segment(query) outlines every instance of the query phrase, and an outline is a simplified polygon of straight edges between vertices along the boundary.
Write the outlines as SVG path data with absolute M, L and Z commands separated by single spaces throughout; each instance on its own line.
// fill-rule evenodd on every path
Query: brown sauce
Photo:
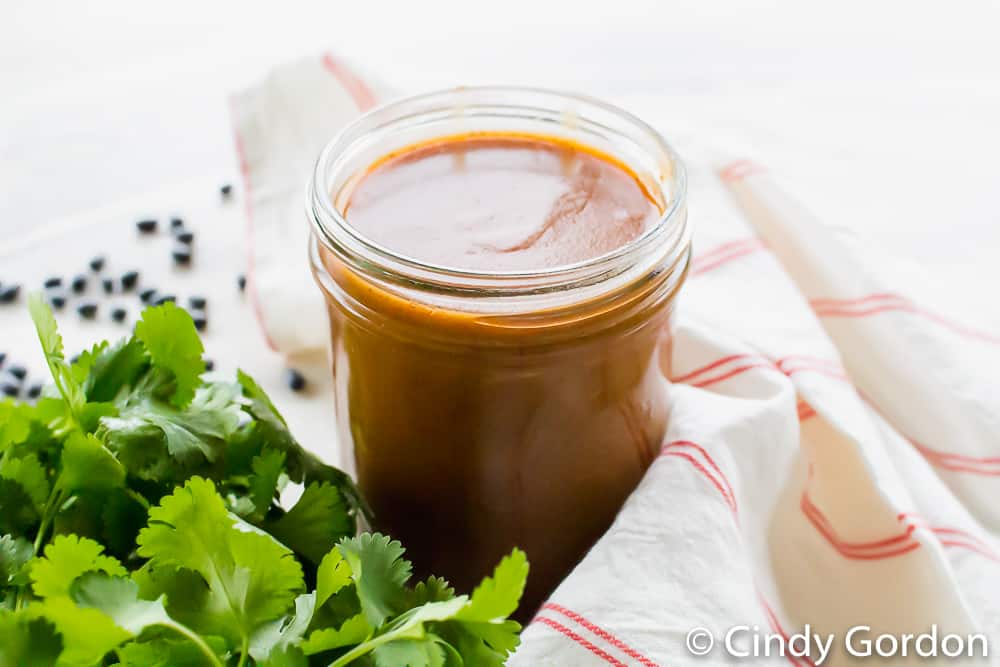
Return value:
M 655 280 L 625 292 L 609 306 L 576 309 L 568 316 L 506 319 L 431 304 L 367 279 L 321 248 L 321 262 L 338 288 L 329 297 L 341 443 L 353 452 L 359 483 L 375 513 L 375 527 L 403 541 L 418 573 L 443 575 L 461 590 L 470 590 L 514 545 L 526 550 L 532 567 L 520 617 L 529 616 L 607 528 L 657 453 L 666 428 L 668 405 L 658 357 L 670 311 L 671 296 L 656 292 Z M 342 200 L 347 222 L 392 251 L 447 267 L 496 272 L 547 268 L 590 259 L 626 245 L 657 222 L 661 209 L 633 173 L 607 156 L 583 146 L 548 138 L 498 134 L 451 137 L 390 154 L 355 181 Z
M 487 272 L 532 270 L 568 265 L 605 254 L 634 240 L 656 222 L 661 212 L 634 174 L 611 158 L 574 143 L 516 135 L 467 135 L 440 139 L 383 158 L 351 189 L 345 212 L 346 220 L 369 238 L 397 253 L 436 265 Z

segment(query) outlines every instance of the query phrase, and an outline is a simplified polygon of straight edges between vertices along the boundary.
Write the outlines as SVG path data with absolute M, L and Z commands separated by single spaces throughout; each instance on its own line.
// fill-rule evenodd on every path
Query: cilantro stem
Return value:
M 356 647 L 333 662 L 327 667 L 344 667 L 350 664 L 354 660 L 363 656 L 372 651 L 380 645 L 391 641 L 398 638 L 399 632 L 390 632 L 373 638 L 356 646 Z
M 62 492 L 58 487 L 54 487 L 51 491 L 45 507 L 33 545 L 32 556 L 37 557 L 40 552 L 50 525 L 54 519 L 62 500 Z M 19 609 L 23 606 L 24 600 L 25 587 L 22 586 L 18 591 L 15 597 L 15 609 Z
M 209 661 L 213 667 L 224 667 L 224 666 L 212 649 L 208 646 L 200 636 L 182 624 L 174 622 L 160 624 L 165 627 L 169 628 L 182 635 L 196 645 Z
M 241 650 L 241 655 L 237 667 L 243 667 L 246 663 L 247 658 L 249 649 L 249 637 L 245 635 L 244 636 L 243 642 Z

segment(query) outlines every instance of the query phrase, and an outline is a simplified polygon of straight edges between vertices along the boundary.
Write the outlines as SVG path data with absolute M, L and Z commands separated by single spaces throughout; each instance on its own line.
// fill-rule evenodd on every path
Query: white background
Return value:
M 126 225 L 135 208 L 121 202 L 161 201 L 174 192 L 203 217 L 215 216 L 212 197 L 220 182 L 239 182 L 225 97 L 287 59 L 331 49 L 404 92 L 467 83 L 525 83 L 573 89 L 607 97 L 636 111 L 678 142 L 712 147 L 762 161 L 825 222 L 855 230 L 892 253 L 908 259 L 943 295 L 934 305 L 971 324 L 1000 330 L 1000 302 L 993 291 L 1000 282 L 1000 2 L 951 2 L 652 1 L 547 2 L 226 2 L 175 0 L 169 2 L 6 0 L 0 6 L 0 282 L 15 264 L 46 271 L 46 252 L 18 250 L 22 239 L 81 217 L 118 215 Z M 272 389 L 280 386 L 281 361 L 267 357 L 245 313 L 216 324 L 208 344 L 260 373 Z M 222 281 L 239 270 L 243 251 L 238 206 L 218 213 L 221 230 L 210 247 Z M 0 344 L 25 338 L 27 321 L 0 318 Z M 73 331 L 81 343 L 105 332 L 101 328 Z M 698 226 L 697 202 L 691 202 L 692 221 Z
M 0 228 L 7 233 L 200 176 L 214 182 L 233 176 L 233 161 L 224 96 L 283 60 L 331 47 L 404 91 L 462 83 L 521 82 L 571 88 L 628 101 L 667 132 L 697 117 L 701 139 L 741 143 L 809 186 L 801 197 L 831 223 L 850 212 L 858 227 L 871 227 L 907 255 L 942 264 L 974 281 L 961 260 L 987 243 L 1000 249 L 997 115 L 1000 92 L 1000 2 L 951 2 L 651 1 L 497 2 L 229 2 L 174 0 L 169 2 L 5 0 L 0 17 Z M 886 177 L 901 170 L 917 179 Z M 655 96 L 656 104 L 644 105 L 642 96 Z

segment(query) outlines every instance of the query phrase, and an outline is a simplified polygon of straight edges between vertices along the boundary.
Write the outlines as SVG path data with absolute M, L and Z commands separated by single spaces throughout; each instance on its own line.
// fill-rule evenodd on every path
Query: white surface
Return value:
M 994 121 L 1000 111 L 1000 4 L 989 2 L 839 2 L 834 5 L 788 0 L 741 2 L 706 1 L 442 2 L 176 2 L 142 6 L 121 0 L 86 3 L 8 0 L 0 12 L 0 229 L 5 235 L 182 182 L 200 181 L 210 188 L 236 178 L 225 96 L 284 60 L 332 47 L 409 91 L 463 83 L 518 82 L 577 89 L 613 98 L 646 115 L 670 135 L 691 130 L 700 138 L 749 145 L 757 159 L 771 163 L 825 220 L 858 228 L 934 270 L 941 268 L 970 288 L 1000 277 L 988 249 L 1000 247 L 995 156 L 1000 154 L 1000 134 Z

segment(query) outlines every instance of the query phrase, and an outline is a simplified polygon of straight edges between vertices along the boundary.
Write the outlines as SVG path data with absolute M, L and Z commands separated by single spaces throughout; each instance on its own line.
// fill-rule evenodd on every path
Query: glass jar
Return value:
M 467 591 L 516 545 L 527 552 L 532 568 L 521 612 L 529 615 L 599 538 L 658 453 L 666 429 L 669 407 L 661 363 L 668 363 L 669 318 L 690 261 L 683 167 L 675 153 L 654 129 L 624 111 L 591 98 L 533 89 L 492 87 L 458 89 L 409 98 L 372 111 L 342 131 L 320 154 L 306 204 L 312 225 L 311 264 L 329 307 L 339 446 L 374 512 L 375 528 L 403 541 L 418 574 L 435 573 Z M 389 154 L 437 137 L 493 131 L 567 140 L 591 147 L 630 167 L 663 213 L 657 223 L 633 241 L 605 255 L 571 265 L 526 272 L 480 272 L 433 265 L 397 253 L 362 236 L 343 216 L 352 187 L 373 163 Z

